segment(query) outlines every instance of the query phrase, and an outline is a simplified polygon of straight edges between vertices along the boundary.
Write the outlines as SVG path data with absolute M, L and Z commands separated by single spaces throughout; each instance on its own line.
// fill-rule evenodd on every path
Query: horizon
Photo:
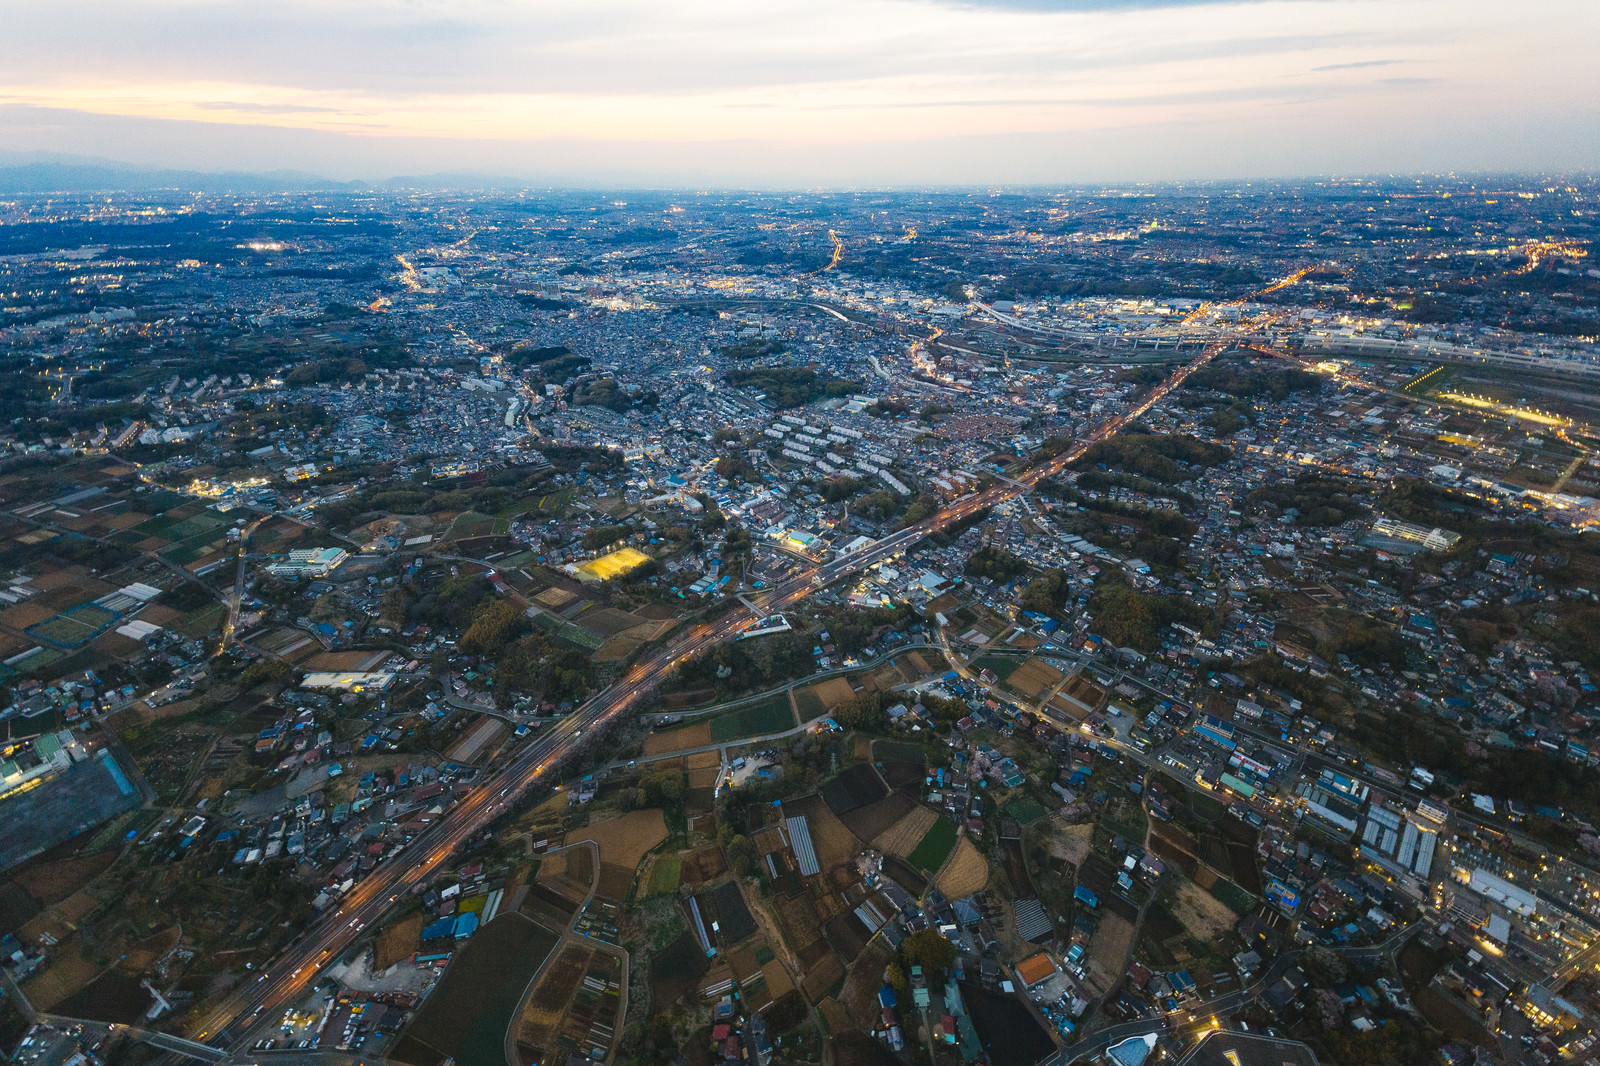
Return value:
M 438 171 L 340 179 L 324 174 L 292 168 L 251 170 L 209 169 L 138 163 L 120 159 L 40 153 L 28 159 L 0 150 L 0 194 L 153 194 L 165 191 L 216 194 L 296 194 L 376 192 L 448 194 L 487 193 L 509 195 L 588 193 L 612 195 L 693 194 L 828 195 L 896 194 L 963 195 L 1045 195 L 1075 192 L 1104 193 L 1120 191 L 1166 194 L 1222 189 L 1321 187 L 1330 191 L 1415 184 L 1478 186 L 1489 184 L 1540 181 L 1580 182 L 1600 179 L 1600 167 L 1534 171 L 1480 170 L 1245 176 L 1210 176 L 1149 179 L 1013 182 L 927 182 L 836 184 L 729 184 L 662 181 L 650 185 L 630 178 L 548 181 L 537 176 L 487 171 Z M 178 183 L 118 186 L 83 184 L 30 188 L 8 187 L 3 177 L 24 172 L 52 173 L 99 172 L 131 178 L 177 179 Z M 202 179 L 238 179 L 254 184 L 254 188 L 196 187 L 181 182 Z

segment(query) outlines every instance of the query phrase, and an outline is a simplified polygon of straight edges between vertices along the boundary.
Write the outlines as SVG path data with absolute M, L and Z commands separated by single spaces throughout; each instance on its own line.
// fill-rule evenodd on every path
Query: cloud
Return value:
M 338 109 L 327 107 L 286 103 L 268 103 L 237 101 L 201 101 L 194 106 L 203 110 L 224 111 L 251 114 L 330 114 L 337 113 Z
M 945 0 L 948 6 L 979 10 L 1006 10 L 1057 13 L 1094 12 L 1121 12 L 1134 10 L 1184 7 L 1217 6 L 1223 3 L 1266 3 L 1270 0 Z
M 1378 59 L 1329 64 L 1312 68 L 1312 72 L 1328 72 L 1389 66 L 1404 62 L 1403 60 L 1391 59 Z
M 1092 145 L 1144 145 L 1151 172 L 1170 166 L 1149 147 L 1150 130 L 1179 130 L 1196 144 L 1195 173 L 1221 173 L 1296 145 L 1381 163 L 1360 131 L 1375 102 L 1405 89 L 1407 106 L 1387 149 L 1398 167 L 1418 143 L 1479 144 L 1485 111 L 1574 132 L 1540 156 L 1519 139 L 1519 166 L 1595 144 L 1586 44 L 1600 36 L 1600 5 L 1590 0 L 1526 0 L 1514 11 L 1500 0 L 766 0 L 538 0 L 367 0 L 359 6 L 304 0 L 0 0 L 0 107 L 36 115 L 34 124 L 0 130 L 0 147 L 98 152 L 87 132 L 145 129 L 251 156 L 250 143 L 284 145 L 275 164 L 307 167 L 324 156 L 358 177 L 379 166 L 412 171 L 469 150 L 487 166 L 523 167 L 534 143 L 621 168 L 629 155 L 673 174 L 692 172 L 693 146 L 720 145 L 698 173 L 757 174 L 776 145 L 792 146 L 798 156 L 860 161 L 864 173 L 910 173 L 894 145 L 983 145 L 1018 155 L 960 162 L 961 174 L 1049 174 L 1051 165 L 1095 168 Z M 1405 64 L 1434 77 L 1372 80 L 1338 74 Z M 932 180 L 957 168 L 946 150 L 915 163 Z M 160 163 L 159 149 L 128 138 L 129 151 Z M 1105 169 L 1125 156 L 1107 146 Z

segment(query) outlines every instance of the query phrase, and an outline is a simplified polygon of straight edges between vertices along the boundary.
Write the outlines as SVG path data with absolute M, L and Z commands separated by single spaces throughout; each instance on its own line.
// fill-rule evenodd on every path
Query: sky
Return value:
M 0 0 L 0 152 L 97 156 L 147 166 L 220 171 L 297 170 L 344 180 L 444 173 L 497 175 L 539 182 L 734 186 L 985 185 L 1466 171 L 1591 172 L 1600 160 L 1600 97 L 1592 83 L 1600 20 L 1597 0 L 792 0 L 250 0 Z

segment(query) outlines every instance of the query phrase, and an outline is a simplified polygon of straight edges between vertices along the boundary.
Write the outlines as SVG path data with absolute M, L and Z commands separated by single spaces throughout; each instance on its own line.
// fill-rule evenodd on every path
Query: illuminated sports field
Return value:
M 626 573 L 649 561 L 649 556 L 631 547 L 625 547 L 585 563 L 577 568 L 578 577 L 583 580 L 607 581 Z

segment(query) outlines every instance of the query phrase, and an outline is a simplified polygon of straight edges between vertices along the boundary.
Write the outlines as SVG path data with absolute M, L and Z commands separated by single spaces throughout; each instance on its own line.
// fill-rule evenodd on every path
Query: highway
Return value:
M 465 841 L 489 827 L 527 790 L 549 779 L 568 756 L 636 707 L 672 669 L 735 637 L 764 614 L 776 612 L 901 552 L 922 539 L 1018 495 L 1062 471 L 1093 447 L 1135 421 L 1235 342 L 1223 338 L 1207 346 L 1196 359 L 1180 367 L 1129 410 L 1106 421 L 1072 447 L 1027 469 L 1016 478 L 955 500 L 934 515 L 848 555 L 800 573 L 767 590 L 760 612 L 741 606 L 708 623 L 697 624 L 635 664 L 618 681 L 547 730 L 461 800 L 398 855 L 380 865 L 250 981 L 201 1014 L 190 1033 L 196 1040 L 229 1047 L 244 1045 L 249 1030 L 307 991 L 319 973 L 408 891 L 430 879 Z

